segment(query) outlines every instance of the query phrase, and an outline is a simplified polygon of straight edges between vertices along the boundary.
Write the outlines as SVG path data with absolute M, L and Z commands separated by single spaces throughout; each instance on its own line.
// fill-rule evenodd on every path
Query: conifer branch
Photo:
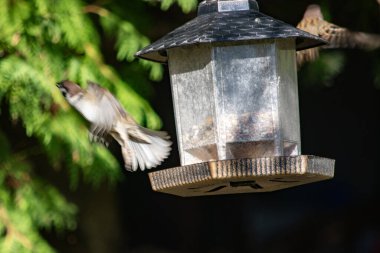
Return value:
M 0 206 L 0 221 L 2 222 L 6 229 L 5 242 L 5 244 L 10 246 L 14 241 L 17 241 L 27 249 L 32 251 L 33 247 L 31 242 L 27 237 L 27 236 L 20 232 L 12 222 L 10 218 L 9 217 L 7 210 L 2 206 Z

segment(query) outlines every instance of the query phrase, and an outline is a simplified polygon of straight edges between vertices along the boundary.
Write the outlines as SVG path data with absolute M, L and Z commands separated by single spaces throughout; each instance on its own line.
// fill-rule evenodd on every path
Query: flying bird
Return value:
M 348 29 L 328 22 L 324 20 L 321 10 L 319 5 L 313 4 L 307 7 L 302 20 L 298 23 L 297 28 L 318 36 L 329 42 L 328 45 L 322 46 L 322 48 L 357 48 L 369 50 L 372 50 L 380 47 L 380 35 L 351 31 Z M 319 48 L 312 48 L 297 52 L 297 65 L 300 66 L 304 63 L 317 59 L 319 55 Z
M 91 140 L 101 142 L 107 144 L 107 137 L 111 136 L 120 144 L 124 161 L 125 167 L 128 171 L 136 171 L 139 166 L 141 170 L 154 168 L 169 156 L 171 143 L 166 132 L 155 131 L 139 126 L 136 122 L 126 111 L 119 102 L 109 91 L 95 83 L 89 81 L 87 90 L 81 88 L 77 83 L 66 80 L 57 83 L 57 86 L 69 104 L 82 114 L 83 117 L 91 123 L 89 134 Z

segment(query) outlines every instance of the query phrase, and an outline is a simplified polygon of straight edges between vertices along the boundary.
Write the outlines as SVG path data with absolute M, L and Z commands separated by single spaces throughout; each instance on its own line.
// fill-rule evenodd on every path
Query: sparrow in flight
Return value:
M 88 87 L 85 91 L 77 83 L 65 80 L 57 83 L 57 86 L 69 104 L 82 114 L 84 118 L 91 123 L 89 134 L 91 140 L 101 142 L 107 144 L 106 138 L 111 135 L 121 146 L 125 167 L 129 171 L 136 171 L 139 166 L 141 170 L 153 168 L 157 166 L 169 155 L 171 143 L 166 132 L 153 131 L 139 126 L 135 121 L 125 110 L 116 98 L 107 90 L 92 82 L 88 82 Z
M 351 31 L 349 29 L 335 25 L 324 20 L 321 10 L 319 5 L 313 4 L 307 7 L 302 20 L 298 23 L 297 28 L 318 36 L 327 41 L 329 44 L 321 48 L 359 48 L 368 50 L 372 50 L 380 47 L 380 35 Z M 300 66 L 304 63 L 317 59 L 319 55 L 319 47 L 298 51 L 297 54 L 297 65 Z

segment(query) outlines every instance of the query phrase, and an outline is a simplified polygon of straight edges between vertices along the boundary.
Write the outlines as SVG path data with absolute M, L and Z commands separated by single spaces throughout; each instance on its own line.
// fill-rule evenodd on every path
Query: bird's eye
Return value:
M 65 88 L 61 87 L 62 88 L 59 88 L 61 92 L 63 95 L 64 96 L 66 97 L 67 93 L 67 90 Z

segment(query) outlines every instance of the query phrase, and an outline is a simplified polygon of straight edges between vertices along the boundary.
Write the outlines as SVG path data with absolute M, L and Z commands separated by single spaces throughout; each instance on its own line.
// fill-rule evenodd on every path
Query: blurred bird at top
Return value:
M 329 43 L 321 48 L 358 48 L 368 50 L 372 50 L 380 47 L 380 35 L 351 31 L 348 29 L 328 22 L 324 20 L 321 10 L 319 5 L 313 4 L 307 7 L 302 20 L 298 23 L 297 28 L 318 36 L 326 40 Z M 319 47 L 296 52 L 297 54 L 297 64 L 299 67 L 306 62 L 313 61 L 317 59 L 319 55 Z
M 169 155 L 171 143 L 166 132 L 155 131 L 141 127 L 135 121 L 125 110 L 114 96 L 107 90 L 92 82 L 88 82 L 88 88 L 85 90 L 75 83 L 67 80 L 57 82 L 57 86 L 67 101 L 87 119 L 91 123 L 90 136 L 91 140 L 101 142 L 107 144 L 106 138 L 110 135 L 120 144 L 125 165 L 125 168 L 129 171 L 136 171 L 139 166 L 141 170 L 154 168 L 161 163 Z

